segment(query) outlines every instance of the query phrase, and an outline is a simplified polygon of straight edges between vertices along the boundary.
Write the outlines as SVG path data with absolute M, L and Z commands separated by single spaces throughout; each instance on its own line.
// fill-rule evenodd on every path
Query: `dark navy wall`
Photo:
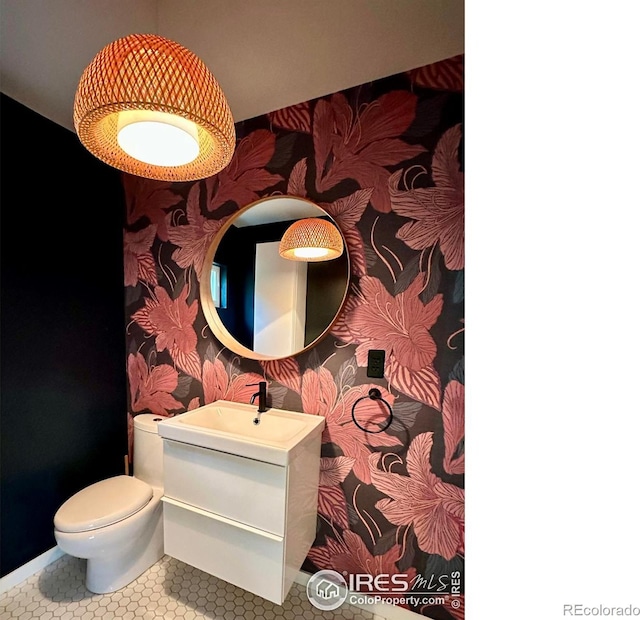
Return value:
M 1 216 L 0 409 L 0 568 L 3 576 L 54 546 L 53 515 L 62 502 L 79 489 L 102 478 L 124 472 L 124 456 L 127 452 L 126 375 L 123 264 L 124 193 L 119 173 L 93 157 L 80 144 L 75 134 L 2 95 L 1 104 Z

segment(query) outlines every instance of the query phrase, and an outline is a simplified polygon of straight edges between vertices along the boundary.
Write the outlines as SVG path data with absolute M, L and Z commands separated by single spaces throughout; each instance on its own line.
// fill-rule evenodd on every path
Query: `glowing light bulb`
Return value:
M 303 247 L 301 248 L 295 248 L 293 251 L 294 256 L 302 258 L 318 258 L 329 255 L 329 250 L 324 248 Z
M 140 161 L 157 166 L 178 166 L 190 163 L 199 155 L 199 148 L 197 128 L 195 123 L 179 116 L 162 112 L 142 110 L 121 111 L 118 116 L 118 128 L 117 141 L 121 148 L 130 156 Z

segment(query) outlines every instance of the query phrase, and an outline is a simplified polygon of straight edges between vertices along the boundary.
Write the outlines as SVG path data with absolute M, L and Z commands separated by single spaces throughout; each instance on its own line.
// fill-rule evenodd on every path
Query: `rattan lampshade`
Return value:
M 132 174 L 152 179 L 172 181 L 191 181 L 214 175 L 230 162 L 235 146 L 235 131 L 233 119 L 226 99 L 216 79 L 201 60 L 193 53 L 178 43 L 153 34 L 132 34 L 111 43 L 101 50 L 83 72 L 75 95 L 74 112 L 74 123 L 79 139 L 90 152 L 111 166 Z M 173 115 L 178 125 L 196 123 L 190 140 L 197 145 L 195 159 L 184 164 L 160 165 L 139 160 L 124 150 L 118 140 L 118 133 L 122 126 L 121 112 L 129 113 L 137 111 L 163 113 L 157 116 Z
M 279 244 L 279 253 L 281 257 L 291 260 L 310 262 L 326 261 L 339 257 L 343 251 L 343 243 L 341 234 L 331 222 L 317 218 L 306 218 L 294 222 L 286 231 Z

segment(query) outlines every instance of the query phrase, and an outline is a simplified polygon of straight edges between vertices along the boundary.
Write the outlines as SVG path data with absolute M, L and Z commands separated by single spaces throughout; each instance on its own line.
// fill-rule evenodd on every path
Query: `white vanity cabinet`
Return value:
M 316 424 L 284 459 L 285 464 L 267 462 L 228 452 L 163 438 L 164 464 L 164 553 L 278 604 L 284 601 L 315 537 L 316 527 L 321 435 L 324 424 Z

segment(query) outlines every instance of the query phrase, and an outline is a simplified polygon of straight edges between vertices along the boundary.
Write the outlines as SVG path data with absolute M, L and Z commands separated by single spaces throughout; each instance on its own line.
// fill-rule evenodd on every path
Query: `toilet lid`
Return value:
M 149 502 L 153 494 L 153 490 L 150 485 L 136 478 L 124 475 L 119 475 L 93 484 L 80 491 L 63 503 L 54 516 L 54 525 L 57 530 L 65 532 L 80 532 L 92 530 L 109 525 L 126 518 L 138 511 Z

